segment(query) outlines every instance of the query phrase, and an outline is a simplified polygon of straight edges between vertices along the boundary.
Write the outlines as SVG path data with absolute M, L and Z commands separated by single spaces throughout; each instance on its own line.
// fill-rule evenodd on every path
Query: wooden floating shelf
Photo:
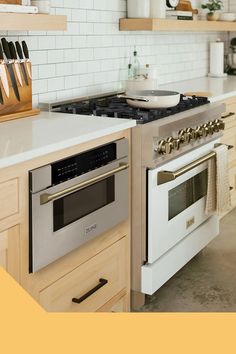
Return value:
M 198 32 L 215 31 L 219 32 L 226 31 L 236 31 L 236 22 L 211 21 L 206 21 L 182 20 L 178 20 L 156 19 L 148 18 L 130 19 L 124 18 L 120 20 L 120 31 L 177 31 L 182 32 L 180 31 Z
M 51 31 L 49 30 L 58 31 L 63 31 L 67 29 L 67 17 L 62 15 L 56 15 L 34 14 L 30 14 L 8 13 L 0 13 L 0 30 L 5 31 Z

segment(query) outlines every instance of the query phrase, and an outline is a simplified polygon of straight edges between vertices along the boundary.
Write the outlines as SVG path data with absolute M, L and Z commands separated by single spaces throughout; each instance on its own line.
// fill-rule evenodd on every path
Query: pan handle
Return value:
M 149 101 L 147 98 L 141 97 L 137 97 L 125 95 L 117 95 L 118 98 L 123 98 L 134 101 L 146 102 L 150 102 Z

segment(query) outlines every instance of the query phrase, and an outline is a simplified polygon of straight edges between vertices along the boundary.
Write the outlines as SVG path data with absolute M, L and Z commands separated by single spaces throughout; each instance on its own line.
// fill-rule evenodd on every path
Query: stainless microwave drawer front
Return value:
M 30 258 L 30 272 L 35 272 L 39 270 L 73 250 L 87 242 L 99 236 L 121 222 L 127 219 L 129 210 L 128 183 L 128 169 L 126 169 L 114 174 L 114 188 L 115 190 L 114 201 L 99 209 L 76 221 L 55 232 L 53 229 L 53 201 L 40 206 L 40 196 L 43 192 L 31 195 L 32 201 L 31 235 Z

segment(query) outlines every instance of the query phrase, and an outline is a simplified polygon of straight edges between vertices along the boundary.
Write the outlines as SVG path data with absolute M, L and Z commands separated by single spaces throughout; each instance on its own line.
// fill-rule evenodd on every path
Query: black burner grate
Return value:
M 80 102 L 75 102 L 70 104 L 66 104 L 61 106 L 57 108 L 57 112 L 74 114 L 89 115 L 108 117 L 131 119 L 136 120 L 138 124 L 143 124 L 170 116 L 190 109 L 210 103 L 208 99 L 209 98 L 197 96 L 188 97 L 181 95 L 180 103 L 174 107 L 163 109 L 154 109 L 148 110 L 146 109 L 134 108 L 128 105 L 125 99 L 121 99 L 116 96 L 111 96 L 100 98 L 92 99 Z

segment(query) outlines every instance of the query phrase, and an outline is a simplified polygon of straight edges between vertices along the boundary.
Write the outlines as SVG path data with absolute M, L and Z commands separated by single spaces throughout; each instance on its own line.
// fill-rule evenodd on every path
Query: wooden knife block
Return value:
M 0 104 L 0 122 L 15 119 L 22 118 L 28 116 L 34 115 L 39 113 L 39 110 L 35 109 L 32 109 L 32 80 L 30 79 L 26 70 L 27 75 L 29 84 L 29 86 L 27 86 L 24 80 L 21 70 L 20 65 L 19 67 L 23 84 L 23 87 L 19 84 L 14 66 L 12 65 L 15 76 L 20 97 L 20 101 L 18 101 L 15 95 L 8 69 L 6 64 L 3 64 L 6 68 L 7 77 L 9 86 L 9 98 L 6 96 L 2 82 L 0 77 L 0 86 L 2 93 L 4 104 Z
M 22 1 L 20 0 L 0 0 L 0 4 L 10 4 L 21 5 L 22 3 Z

